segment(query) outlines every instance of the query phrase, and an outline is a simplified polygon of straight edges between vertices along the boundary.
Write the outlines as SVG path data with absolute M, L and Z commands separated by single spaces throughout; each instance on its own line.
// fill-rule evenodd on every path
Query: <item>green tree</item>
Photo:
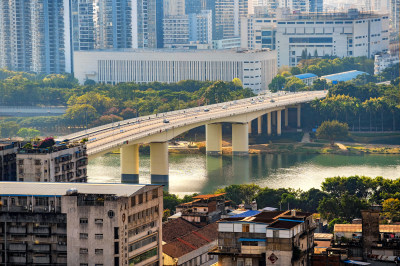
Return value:
M 66 112 L 65 117 L 70 120 L 73 124 L 82 126 L 86 124 L 87 123 L 85 122 L 90 123 L 95 119 L 96 119 L 98 115 L 96 109 L 92 106 L 88 104 L 76 104 L 69 107 L 68 108 Z
M 293 77 L 288 78 L 287 82 L 286 82 L 284 90 L 289 91 L 295 92 L 298 91 L 304 90 L 306 87 L 305 83 L 301 80 L 298 78 L 293 76 Z
M 301 74 L 301 72 L 300 68 L 295 66 L 296 67 L 291 67 L 290 71 L 292 75 L 296 75 Z
M 383 215 L 392 222 L 396 222 L 400 221 L 400 201 L 399 199 L 389 198 L 390 199 L 386 199 L 382 204 L 382 207 Z
M 238 204 L 245 203 L 249 204 L 255 199 L 257 194 L 260 190 L 261 189 L 258 185 L 252 184 L 244 184 L 240 185 L 232 185 L 225 187 L 222 191 L 218 191 L 220 192 L 224 191 L 226 194 L 226 198 L 230 199 L 233 203 Z
M 13 121 L 7 121 L 9 122 L 4 122 L 0 124 L 0 135 L 5 138 L 10 138 L 15 137 L 20 127 L 20 125 Z
M 336 120 L 332 120 L 334 121 L 326 121 L 324 122 L 318 127 L 317 132 L 317 136 L 318 138 L 322 138 L 329 139 L 332 146 L 334 145 L 334 141 L 339 138 L 344 138 L 348 136 L 348 125 L 345 123 L 341 123 Z
M 328 224 L 328 230 L 332 233 L 334 232 L 334 228 L 335 224 L 348 224 L 350 223 L 342 218 L 335 218 L 331 220 Z
M 17 133 L 17 137 L 18 136 L 28 140 L 39 136 L 40 135 L 40 131 L 32 128 L 20 128 Z
M 233 83 L 235 87 L 239 87 L 242 88 L 243 86 L 242 82 L 239 78 L 235 78 L 232 80 L 232 84 Z
M 283 76 L 278 74 L 278 75 L 273 78 L 271 82 L 268 86 L 269 90 L 272 92 L 277 92 L 279 90 L 283 89 L 286 83 L 286 78 Z

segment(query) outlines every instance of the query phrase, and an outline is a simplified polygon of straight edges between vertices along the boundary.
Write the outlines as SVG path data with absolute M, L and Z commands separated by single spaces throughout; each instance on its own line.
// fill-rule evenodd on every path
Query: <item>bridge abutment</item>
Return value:
M 139 147 L 138 143 L 133 145 L 125 145 L 120 148 L 121 171 L 121 183 L 139 183 Z
M 169 181 L 169 171 L 168 148 L 168 142 L 151 142 L 150 145 L 150 162 L 151 184 L 167 184 Z
M 248 155 L 248 123 L 238 123 L 236 124 L 232 124 L 232 151 L 233 155 Z
M 221 155 L 222 153 L 222 126 L 219 122 L 215 124 L 207 124 L 206 127 L 206 151 L 207 155 Z M 246 135 L 248 138 L 248 130 L 246 127 Z

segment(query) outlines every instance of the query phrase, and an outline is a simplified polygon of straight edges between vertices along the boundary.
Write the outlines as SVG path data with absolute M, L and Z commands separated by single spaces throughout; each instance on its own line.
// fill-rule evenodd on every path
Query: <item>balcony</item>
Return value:
M 10 243 L 9 248 L 10 251 L 26 251 L 27 246 L 25 245 L 27 244 L 15 243 Z
M 242 245 L 241 249 L 241 253 L 244 254 L 250 254 L 259 255 L 266 252 L 266 247 L 264 246 L 244 246 Z
M 50 264 L 50 257 L 48 256 L 34 256 L 33 259 L 33 263 L 38 264 Z
M 21 264 L 26 264 L 26 257 L 12 256 L 9 259 L 10 263 Z
M 33 245 L 32 248 L 33 251 L 36 252 L 49 252 L 50 250 L 50 245 L 44 244 L 36 244 L 38 245 Z
M 46 227 L 36 227 L 38 228 L 33 228 L 33 232 L 34 234 L 43 235 L 49 235 L 50 233 L 50 228 Z
M 9 233 L 15 235 L 26 235 L 27 231 L 26 227 L 10 227 L 9 229 Z

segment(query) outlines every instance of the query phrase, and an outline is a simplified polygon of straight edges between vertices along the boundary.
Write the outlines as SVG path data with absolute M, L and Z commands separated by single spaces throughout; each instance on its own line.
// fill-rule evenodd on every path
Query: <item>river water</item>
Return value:
M 170 164 L 169 179 L 169 192 L 181 195 L 196 193 L 213 193 L 216 189 L 233 184 L 254 183 L 264 187 L 278 188 L 282 187 L 307 190 L 313 187 L 319 188 L 325 177 L 359 175 L 363 175 L 372 177 L 381 176 L 392 179 L 400 178 L 400 155 L 366 155 L 358 156 L 336 155 L 277 154 L 271 154 L 251 155 L 247 157 L 236 157 L 228 156 L 214 157 L 202 155 L 170 154 L 169 159 Z M 108 154 L 89 161 L 88 169 L 88 182 L 107 183 L 120 183 L 120 162 L 118 154 Z M 140 158 L 140 184 L 150 183 L 150 157 L 143 154 Z

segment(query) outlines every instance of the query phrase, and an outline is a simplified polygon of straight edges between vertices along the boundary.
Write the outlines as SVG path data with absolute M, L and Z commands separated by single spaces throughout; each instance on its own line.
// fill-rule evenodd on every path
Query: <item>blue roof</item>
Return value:
M 239 218 L 244 217 L 242 218 L 254 216 L 260 213 L 262 211 L 251 210 L 244 212 L 233 216 L 230 218 Z
M 305 79 L 315 77 L 316 77 L 318 76 L 312 73 L 305 73 L 303 74 L 296 75 L 294 76 L 300 79 Z
M 369 75 L 368 73 L 360 71 L 354 70 L 351 71 L 339 73 L 323 76 L 320 78 L 324 78 L 333 81 L 341 82 L 342 81 L 349 81 L 356 78 L 357 76 L 365 74 Z
M 266 242 L 266 239 L 261 239 L 245 238 L 239 238 L 240 243 L 241 242 L 243 241 L 256 242 Z

